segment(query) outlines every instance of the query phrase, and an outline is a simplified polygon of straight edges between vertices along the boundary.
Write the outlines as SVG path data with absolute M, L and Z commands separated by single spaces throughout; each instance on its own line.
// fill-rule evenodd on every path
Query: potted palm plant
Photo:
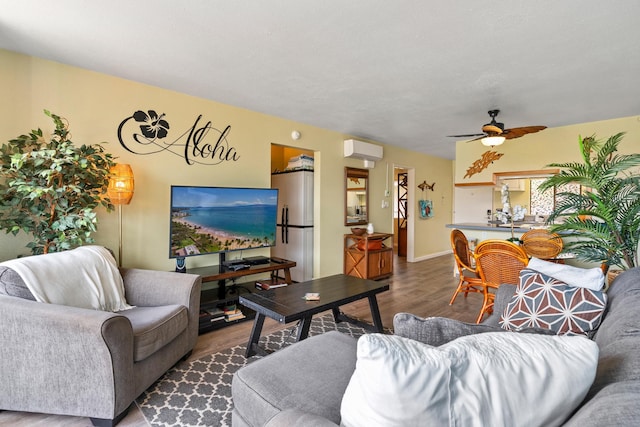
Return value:
M 552 224 L 551 231 L 567 236 L 564 249 L 575 254 L 578 260 L 602 264 L 605 271 L 612 266 L 616 266 L 623 270 L 638 266 L 638 247 L 640 236 L 640 176 L 637 169 L 640 164 L 640 154 L 631 154 L 625 155 L 618 153 L 618 147 L 625 133 L 619 133 L 604 140 L 599 140 L 594 136 L 579 139 L 579 146 L 582 162 L 554 163 L 547 166 L 561 168 L 560 172 L 546 179 L 539 188 L 544 191 L 553 188 L 557 190 L 555 206 L 547 221 Z M 580 184 L 581 190 L 578 194 L 561 190 L 565 184 Z
M 105 152 L 101 144 L 75 146 L 71 140 L 68 125 L 64 119 L 45 110 L 45 114 L 51 118 L 55 125 L 55 131 L 48 141 L 41 129 L 33 130 L 27 135 L 21 135 L 0 147 L 0 229 L 15 236 L 21 231 L 32 235 L 33 240 L 27 244 L 33 254 L 56 252 L 93 242 L 91 233 L 96 231 L 97 224 L 96 207 L 103 206 L 110 211 L 115 207 L 106 196 L 110 169 L 115 163 L 111 155 Z

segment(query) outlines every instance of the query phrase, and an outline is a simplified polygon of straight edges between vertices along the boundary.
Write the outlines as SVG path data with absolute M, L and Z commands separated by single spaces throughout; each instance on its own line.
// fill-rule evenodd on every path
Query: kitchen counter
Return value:
M 482 223 L 459 223 L 447 224 L 445 228 L 455 229 L 459 229 L 463 231 L 469 241 L 473 240 L 477 243 L 489 239 L 500 239 L 505 240 L 513 237 L 518 238 L 524 233 L 533 228 L 546 228 L 543 223 L 514 223 L 513 234 L 512 236 L 511 224 L 493 223 L 484 222 Z
M 447 224 L 446 228 L 462 230 L 469 241 L 474 246 L 480 242 L 489 239 L 498 239 L 505 240 L 512 237 L 510 224 L 498 224 L 485 222 L 483 223 L 461 223 Z M 514 223 L 513 236 L 518 238 L 524 233 L 533 228 L 550 228 L 542 223 Z M 584 268 L 590 268 L 600 266 L 597 264 L 591 264 L 575 260 L 575 254 L 562 252 L 557 258 L 564 259 L 567 264 Z
M 511 224 L 493 223 L 483 222 L 485 223 L 461 223 L 447 224 L 446 228 L 466 230 L 487 231 L 502 232 L 506 231 L 511 232 Z M 523 233 L 533 228 L 548 228 L 542 223 L 520 223 L 516 222 L 513 229 L 514 233 Z

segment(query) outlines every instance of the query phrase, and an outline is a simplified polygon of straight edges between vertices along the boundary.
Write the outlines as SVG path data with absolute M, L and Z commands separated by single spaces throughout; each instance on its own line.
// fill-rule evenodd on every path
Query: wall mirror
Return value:
M 369 170 L 347 167 L 345 169 L 345 225 L 350 226 L 359 225 L 368 223 L 368 186 Z

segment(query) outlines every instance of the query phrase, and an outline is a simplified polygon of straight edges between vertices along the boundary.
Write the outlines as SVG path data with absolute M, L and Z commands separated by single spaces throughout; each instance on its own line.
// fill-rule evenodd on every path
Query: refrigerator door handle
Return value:
M 281 217 L 281 241 L 284 245 L 285 241 L 285 230 L 286 226 L 285 217 L 285 207 L 282 208 Z
M 285 209 L 286 214 L 285 233 L 285 243 L 288 244 L 288 238 L 289 232 L 288 234 L 289 220 L 289 213 L 288 206 L 286 206 Z

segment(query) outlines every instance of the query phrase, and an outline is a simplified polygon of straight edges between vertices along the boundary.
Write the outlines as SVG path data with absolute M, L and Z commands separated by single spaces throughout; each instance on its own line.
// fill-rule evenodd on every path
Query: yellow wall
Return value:
M 578 138 L 580 134 L 583 138 L 594 134 L 599 138 L 605 139 L 619 132 L 627 132 L 620 146 L 621 153 L 638 153 L 640 149 L 640 117 L 634 116 L 630 117 L 546 129 L 538 133 L 530 134 L 520 138 L 505 141 L 505 143 L 490 150 L 504 154 L 501 158 L 495 161 L 480 173 L 473 175 L 469 178 L 464 178 L 468 168 L 491 148 L 483 146 L 479 141 L 469 143 L 461 141 L 456 144 L 455 184 L 462 184 L 489 182 L 493 180 L 493 173 L 504 172 L 542 169 L 548 164 L 555 162 L 581 161 L 578 145 Z
M 484 147 L 479 141 L 467 143 L 463 141 L 456 143 L 455 177 L 454 222 L 468 222 L 485 223 L 487 209 L 494 210 L 502 204 L 492 188 L 482 185 L 494 181 L 494 173 L 502 173 L 516 171 L 535 171 L 549 169 L 544 167 L 551 163 L 560 163 L 576 161 L 582 161 L 578 145 L 578 137 L 595 135 L 600 139 L 605 139 L 620 132 L 627 132 L 620 146 L 621 153 L 640 153 L 640 117 L 629 117 L 546 129 L 540 132 L 508 141 L 495 148 Z M 481 172 L 465 178 L 468 169 L 489 150 L 502 153 L 502 157 L 490 164 Z M 531 215 L 527 192 L 512 192 L 512 205 L 519 204 L 528 208 L 527 213 Z
M 52 122 L 42 112 L 47 109 L 69 120 L 73 142 L 89 144 L 106 141 L 106 150 L 116 156 L 118 162 L 131 164 L 135 175 L 136 191 L 131 204 L 123 207 L 123 266 L 171 270 L 175 262 L 169 259 L 169 191 L 171 185 L 204 185 L 250 187 L 270 187 L 272 143 L 312 151 L 315 161 L 315 278 L 342 272 L 343 234 L 349 231 L 344 225 L 344 166 L 362 167 L 362 160 L 343 158 L 343 140 L 352 136 L 230 106 L 37 58 L 0 50 L 0 111 L 2 118 L 0 141 L 6 141 L 39 126 L 46 134 L 53 130 Z M 444 226 L 451 218 L 453 164 L 449 161 L 382 144 L 385 156 L 370 172 L 370 219 L 378 232 L 392 231 L 392 208 L 381 208 L 388 171 L 390 183 L 394 164 L 415 169 L 416 180 L 438 183 L 433 194 L 435 217 L 428 220 L 416 220 L 415 257 L 419 258 L 449 250 L 448 233 Z M 183 157 L 166 152 L 144 155 L 132 154 L 121 146 L 116 136 L 119 123 L 138 110 L 152 110 L 164 114 L 171 127 L 166 141 L 174 141 L 202 115 L 201 126 L 209 120 L 218 130 L 231 125 L 227 140 L 237 151 L 240 160 L 211 165 L 187 165 Z M 96 242 L 114 249 L 118 247 L 117 214 L 100 211 Z M 24 246 L 28 240 L 23 234 L 17 237 L 2 234 L 0 238 L 0 261 L 30 252 Z M 187 258 L 187 267 L 217 264 L 217 255 Z M 302 136 L 297 142 L 291 139 L 292 130 L 298 130 Z M 414 187 L 413 197 L 420 198 L 420 190 Z

